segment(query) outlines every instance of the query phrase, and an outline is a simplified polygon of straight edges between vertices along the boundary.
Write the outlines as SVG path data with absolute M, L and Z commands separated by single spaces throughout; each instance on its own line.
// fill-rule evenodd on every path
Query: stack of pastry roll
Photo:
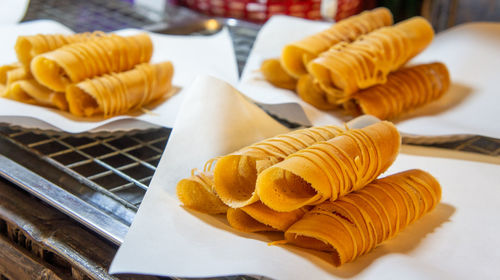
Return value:
M 173 72 L 173 65 L 169 62 L 154 64 L 149 64 L 153 49 L 152 41 L 147 33 L 128 36 L 123 36 L 95 32 L 70 35 L 47 35 L 19 36 L 15 48 L 19 61 L 20 62 L 0 67 L 0 96 L 28 103 L 52 107 L 67 111 L 77 116 L 88 117 L 97 115 L 106 117 L 126 113 L 139 108 L 163 97 L 170 91 Z
M 285 46 L 282 51 L 280 59 L 268 59 L 261 64 L 261 72 L 266 80 L 278 87 L 295 90 L 302 100 L 322 110 L 345 108 L 348 114 L 361 113 L 369 114 L 376 110 L 376 116 L 382 119 L 393 119 L 405 112 L 424 105 L 437 99 L 446 92 L 449 76 L 443 63 L 437 71 L 435 66 L 428 66 L 429 70 L 423 70 L 421 66 L 417 71 L 408 71 L 402 68 L 409 60 L 418 54 L 430 44 L 434 36 L 432 26 L 423 17 L 414 17 L 391 26 L 392 18 L 389 12 L 382 9 L 375 9 L 341 21 L 326 30 Z M 324 40 L 325 34 L 330 34 L 336 27 L 344 33 L 351 36 L 337 36 L 335 40 Z M 396 82 L 390 80 L 391 73 L 398 73 L 392 80 L 401 80 L 417 78 L 412 84 L 412 90 L 408 89 L 408 81 Z M 360 94 L 364 91 L 368 92 L 373 87 L 377 87 L 376 93 Z M 442 84 L 436 88 L 429 88 L 429 84 Z M 375 103 L 387 107 L 374 109 Z M 360 30 L 360 25 L 366 27 Z M 327 47 L 327 42 L 332 43 Z
M 395 160 L 400 148 L 401 137 L 394 125 L 386 120 L 360 129 L 341 128 L 333 126 L 315 127 L 296 131 L 274 137 L 243 148 L 231 154 L 209 160 L 202 171 L 193 171 L 192 176 L 177 183 L 177 194 L 182 204 L 186 207 L 210 214 L 226 214 L 228 224 L 239 231 L 248 232 L 277 231 L 284 233 L 284 240 L 275 243 L 289 243 L 302 247 L 331 252 L 334 256 L 333 264 L 340 265 L 366 253 L 382 242 L 394 236 L 405 227 L 431 210 L 439 202 L 441 194 L 439 183 L 429 174 L 419 170 L 413 170 L 377 179 Z

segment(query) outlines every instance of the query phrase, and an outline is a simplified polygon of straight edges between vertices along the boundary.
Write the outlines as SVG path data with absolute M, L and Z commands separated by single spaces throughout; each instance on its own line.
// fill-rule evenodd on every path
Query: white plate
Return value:
M 449 91 L 439 100 L 416 110 L 403 118 L 395 121 L 401 132 L 423 136 L 480 135 L 500 138 L 500 127 L 497 111 L 500 106 L 497 83 L 498 77 L 498 67 L 500 63 L 500 23 L 469 23 L 452 28 L 437 35 L 431 45 L 409 63 L 422 63 L 436 61 L 444 62 L 449 69 L 452 81 Z M 317 125 L 331 123 L 339 123 L 343 121 L 338 113 L 321 111 L 302 101 L 296 94 L 291 91 L 276 88 L 266 82 L 258 70 L 263 60 L 279 56 L 283 46 L 290 42 L 327 28 L 330 24 L 319 22 L 315 22 L 284 16 L 275 16 L 264 25 L 259 34 L 250 55 L 238 88 L 245 94 L 256 101 L 264 103 L 276 103 L 297 102 L 301 105 L 312 124 Z
M 68 113 L 53 109 L 26 104 L 6 99 L 0 98 L 0 122 L 22 127 L 39 129 L 58 130 L 73 133 L 108 131 L 122 131 L 148 129 L 154 126 L 161 126 L 172 127 L 186 89 L 199 74 L 209 74 L 233 84 L 237 82 L 238 76 L 235 56 L 231 39 L 227 28 L 212 36 L 171 36 L 150 33 L 154 48 L 152 62 L 157 62 L 169 60 L 174 64 L 174 73 L 173 84 L 178 91 L 174 96 L 155 107 L 146 107 L 151 112 L 145 113 L 137 112 L 133 115 L 123 115 L 106 119 L 100 118 L 77 118 Z M 0 45 L 0 65 L 16 62 L 14 47 L 17 36 L 40 33 L 58 33 L 71 34 L 70 30 L 57 22 L 45 20 L 36 21 L 6 26 L 0 26 L 0 33 L 3 41 Z M 134 29 L 119 30 L 115 33 L 122 35 L 129 35 L 142 31 Z M 33 118 L 40 121 L 32 121 L 25 117 Z M 144 122 L 150 123 L 144 126 Z

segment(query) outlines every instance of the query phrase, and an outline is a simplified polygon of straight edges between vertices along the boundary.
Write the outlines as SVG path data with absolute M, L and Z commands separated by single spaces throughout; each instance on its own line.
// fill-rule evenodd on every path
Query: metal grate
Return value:
M 86 185 L 98 191 L 109 193 L 116 200 L 128 207 L 137 210 L 147 189 L 168 139 L 171 129 L 165 128 L 130 135 L 118 136 L 96 137 L 83 136 L 79 138 L 69 134 L 52 135 L 38 134 L 24 130 L 5 127 L 0 127 L 0 133 L 21 147 L 35 153 L 46 161 L 71 175 Z

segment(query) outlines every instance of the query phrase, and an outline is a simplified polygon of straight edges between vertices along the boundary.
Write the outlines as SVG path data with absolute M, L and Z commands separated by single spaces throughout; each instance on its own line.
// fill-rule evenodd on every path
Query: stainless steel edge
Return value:
M 57 209 L 71 217 L 115 244 L 120 245 L 123 241 L 129 227 L 121 222 L 112 219 L 105 213 L 75 196 L 53 183 L 4 156 L 0 154 L 0 176 L 1 176 L 22 188 Z

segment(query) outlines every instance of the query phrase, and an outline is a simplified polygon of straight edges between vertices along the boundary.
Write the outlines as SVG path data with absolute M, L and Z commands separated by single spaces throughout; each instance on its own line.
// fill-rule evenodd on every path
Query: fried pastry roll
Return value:
M 19 36 L 16 41 L 15 48 L 16 54 L 18 59 L 27 71 L 29 69 L 31 61 L 37 55 L 57 49 L 65 45 L 78 42 L 82 42 L 101 37 L 106 36 L 106 34 L 102 32 L 96 32 L 92 33 L 83 33 L 70 35 L 54 34 L 41 34 L 25 36 Z
M 280 88 L 292 90 L 295 90 L 297 84 L 297 80 L 288 74 L 282 67 L 279 59 L 274 58 L 268 59 L 263 62 L 261 66 L 260 70 L 263 75 L 265 79 L 273 85 Z
M 89 117 L 95 115 L 103 115 L 106 117 L 125 113 L 140 108 L 140 107 L 160 98 L 170 91 L 173 72 L 173 65 L 169 62 L 162 62 L 164 63 L 152 64 L 144 63 L 136 66 L 134 69 L 116 74 L 108 74 L 67 86 L 66 95 L 69 105 L 70 112 L 75 115 Z
M 58 49 L 38 55 L 31 61 L 31 71 L 34 77 L 43 85 L 56 91 L 65 91 L 67 86 L 73 83 L 77 83 L 86 79 L 110 73 L 116 73 L 132 69 L 135 65 L 149 61 L 152 55 L 153 48 L 151 38 L 145 33 L 132 36 L 128 36 L 124 37 L 116 35 L 111 35 L 98 38 L 94 40 L 66 45 Z
M 330 103 L 328 100 L 328 96 L 316 82 L 315 82 L 313 77 L 309 74 L 305 74 L 300 77 L 297 83 L 296 91 L 300 98 L 306 102 L 321 110 L 330 110 L 334 109 L 338 107 L 338 105 L 334 103 Z
M 273 231 L 278 231 L 272 227 L 258 221 L 249 215 L 240 208 L 229 208 L 227 212 L 227 219 L 230 226 L 237 230 L 244 232 L 252 232 Z
M 424 49 L 433 40 L 434 32 L 428 21 L 421 17 L 414 17 L 390 27 L 383 27 L 357 39 L 351 43 L 340 43 L 334 46 L 309 63 L 306 67 L 310 73 L 329 96 L 329 98 L 339 104 L 348 100 L 354 92 L 378 84 L 385 83 L 389 73 L 396 70 Z
M 257 175 L 265 169 L 274 164 L 281 161 L 287 156 L 305 148 L 318 142 L 330 139 L 342 133 L 344 130 L 336 126 L 322 126 L 298 130 L 289 133 L 276 136 L 241 149 L 231 154 L 222 157 L 217 160 L 214 171 L 214 180 L 216 192 L 224 203 L 231 207 L 236 208 L 245 206 L 257 201 L 259 199 L 255 191 L 255 186 Z
M 401 69 L 388 75 L 386 84 L 377 85 L 353 94 L 352 99 L 343 104 L 344 108 L 353 115 L 368 114 L 375 116 L 380 119 L 392 119 L 404 113 L 415 109 L 440 98 L 447 90 L 450 84 L 450 77 L 446 66 L 442 63 L 430 63 Z
M 284 160 L 268 168 L 258 175 L 256 186 L 256 192 L 262 202 L 273 210 L 285 212 L 295 210 L 307 205 L 316 205 L 326 200 L 334 200 L 353 191 L 360 189 L 376 178 L 390 166 L 395 159 L 399 151 L 401 140 L 399 132 L 392 123 L 384 121 L 359 129 L 353 129 L 327 141 L 318 143 L 290 155 Z
M 319 33 L 314 34 L 303 39 L 289 44 L 283 48 L 281 56 L 281 62 L 283 67 L 288 74 L 297 79 L 301 76 L 307 73 L 306 67 L 307 63 L 332 46 L 340 42 L 351 42 L 361 35 L 366 34 L 380 27 L 392 25 L 393 21 L 391 12 L 386 8 L 377 8 L 373 10 L 362 12 L 361 14 L 350 17 L 340 21 L 329 28 Z
M 12 99 L 18 101 L 30 104 L 39 105 L 56 108 L 62 110 L 68 110 L 68 105 L 64 93 L 60 92 L 55 92 L 39 84 L 36 80 L 32 79 L 26 80 L 19 80 L 11 83 L 6 89 L 3 94 L 4 97 Z
M 362 189 L 342 197 L 335 201 L 328 201 L 318 205 L 292 226 L 285 233 L 286 242 L 302 247 L 327 251 L 333 253 L 333 263 L 338 266 L 353 260 L 357 257 L 368 252 L 382 242 L 391 238 L 401 231 L 407 226 L 433 209 L 439 202 L 441 198 L 441 188 L 437 180 L 431 175 L 421 170 L 410 170 L 375 180 Z
M 187 207 L 198 211 L 210 214 L 217 214 L 226 213 L 229 207 L 222 202 L 218 197 L 213 187 L 213 174 L 210 172 L 199 171 L 193 170 L 191 177 L 183 179 L 178 182 L 176 189 L 177 195 L 182 204 Z

